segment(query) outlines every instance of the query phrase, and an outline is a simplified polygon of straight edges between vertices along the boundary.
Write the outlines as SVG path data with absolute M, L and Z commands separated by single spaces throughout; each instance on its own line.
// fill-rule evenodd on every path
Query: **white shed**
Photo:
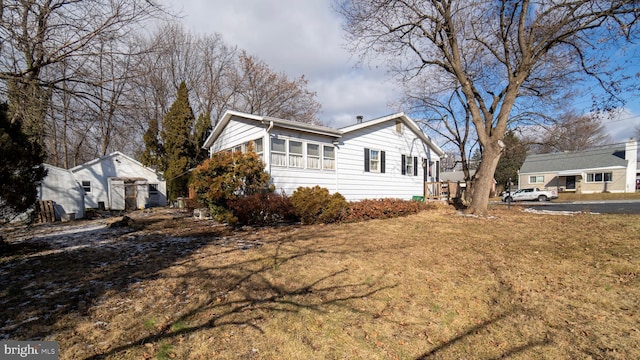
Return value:
M 75 179 L 71 171 L 48 164 L 44 164 L 47 174 L 38 187 L 38 199 L 44 201 L 49 200 L 53 201 L 54 207 L 55 217 L 58 221 L 65 218 L 72 219 L 76 219 L 83 218 L 85 206 L 84 201 L 84 192 L 82 188 Z
M 140 209 L 157 206 L 165 206 L 167 202 L 166 193 L 166 182 L 161 173 L 145 166 L 134 159 L 119 152 L 115 152 L 70 169 L 85 193 L 85 207 L 90 208 L 116 210 Z

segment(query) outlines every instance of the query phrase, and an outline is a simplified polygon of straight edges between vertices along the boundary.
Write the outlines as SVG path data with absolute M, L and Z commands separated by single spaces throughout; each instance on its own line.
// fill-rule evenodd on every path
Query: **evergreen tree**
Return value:
M 164 171 L 164 176 L 167 181 L 167 188 L 169 200 L 174 200 L 178 197 L 188 195 L 188 181 L 189 177 L 188 170 L 194 165 L 195 159 L 195 151 L 192 136 L 192 130 L 195 119 L 193 112 L 188 99 L 188 91 L 184 80 L 179 87 L 176 100 L 171 106 L 163 121 L 163 127 L 161 134 L 165 155 L 164 168 L 159 169 Z
M 164 148 L 158 137 L 159 135 L 159 127 L 158 120 L 154 118 L 149 123 L 149 127 L 143 136 L 143 140 L 145 145 L 145 149 L 142 155 L 141 160 L 143 165 L 157 169 L 165 169 L 166 165 L 163 164 L 164 156 Z
M 520 139 L 516 135 L 513 130 L 508 130 L 503 140 L 505 146 L 505 150 L 498 163 L 495 173 L 495 179 L 498 185 L 502 185 L 506 186 L 510 177 L 514 183 L 517 182 L 518 172 L 526 157 L 526 144 Z
M 42 164 L 44 157 L 44 153 L 36 138 L 32 139 L 22 131 L 22 121 L 11 122 L 7 115 L 7 104 L 1 104 L 0 110 L 0 222 L 10 221 L 14 216 L 26 211 L 34 206 L 37 200 L 37 186 L 46 175 L 46 170 Z

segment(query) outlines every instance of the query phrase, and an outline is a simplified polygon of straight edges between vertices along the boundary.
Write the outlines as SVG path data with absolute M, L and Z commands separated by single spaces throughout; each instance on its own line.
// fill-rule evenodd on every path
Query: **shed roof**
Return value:
M 557 172 L 561 171 L 615 167 L 627 167 L 627 162 L 625 159 L 625 144 L 617 144 L 579 151 L 528 155 L 521 168 L 519 173 Z

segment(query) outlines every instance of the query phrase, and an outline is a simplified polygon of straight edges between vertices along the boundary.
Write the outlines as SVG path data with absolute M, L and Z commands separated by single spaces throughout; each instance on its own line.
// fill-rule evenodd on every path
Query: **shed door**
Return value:
M 125 201 L 125 210 L 133 210 L 137 208 L 136 190 L 136 186 L 134 181 L 126 181 L 124 185 Z
M 123 180 L 117 179 L 109 179 L 109 210 L 125 210 L 125 185 Z

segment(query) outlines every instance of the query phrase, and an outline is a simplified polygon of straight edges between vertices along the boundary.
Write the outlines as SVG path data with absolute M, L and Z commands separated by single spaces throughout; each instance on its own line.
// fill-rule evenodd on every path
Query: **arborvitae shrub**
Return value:
M 291 203 L 300 219 L 304 224 L 323 223 L 329 223 L 339 221 L 348 208 L 348 204 L 343 196 L 338 193 L 330 195 L 328 189 L 317 186 L 313 187 L 300 187 L 294 191 L 290 199 Z
M 260 193 L 241 197 L 234 200 L 229 201 L 229 207 L 240 224 L 251 225 L 276 225 L 283 222 L 297 221 L 297 217 L 288 197 L 284 194 L 264 193 Z

